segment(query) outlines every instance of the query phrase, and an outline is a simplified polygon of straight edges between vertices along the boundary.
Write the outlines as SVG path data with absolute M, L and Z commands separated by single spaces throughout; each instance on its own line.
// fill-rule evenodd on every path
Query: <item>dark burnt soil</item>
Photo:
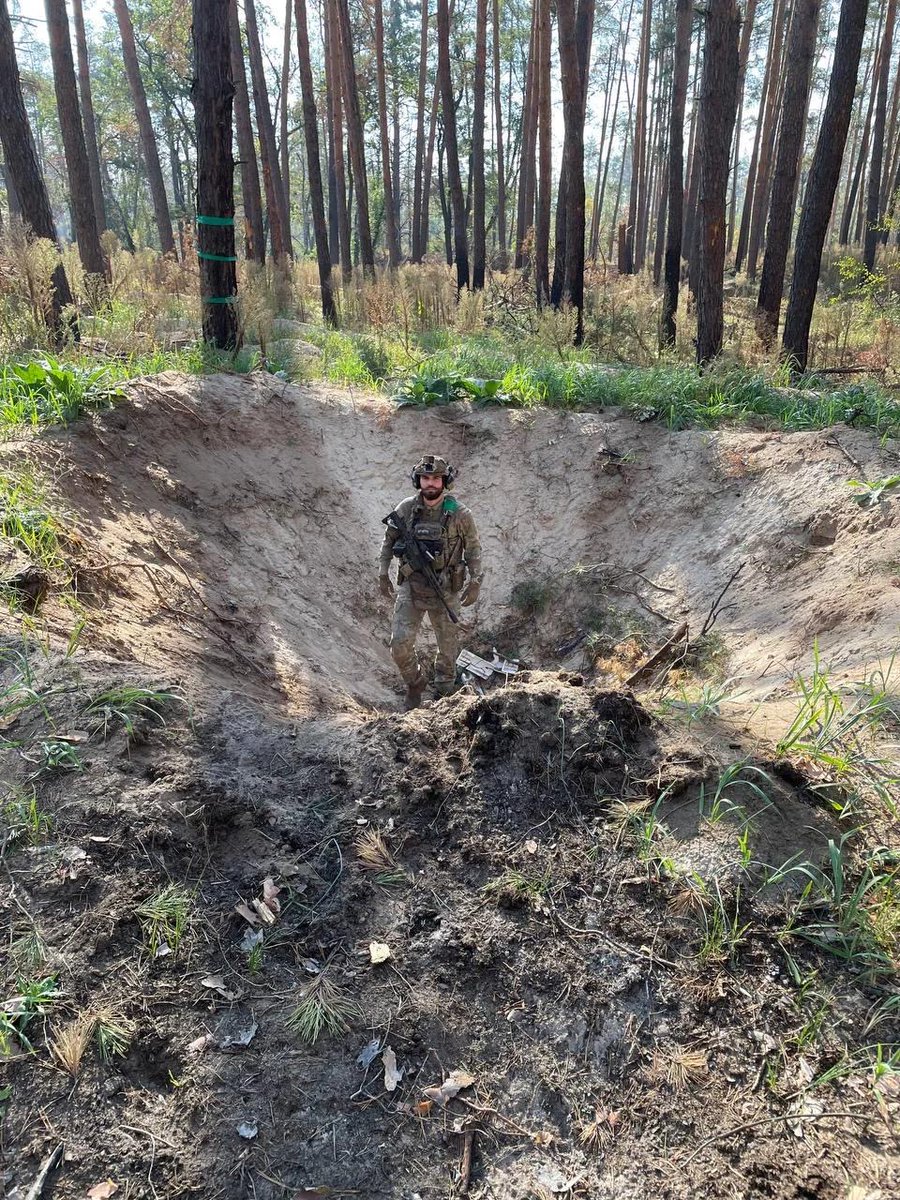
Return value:
M 806 877 L 763 888 L 764 871 L 795 856 L 820 862 L 841 830 L 793 771 L 768 763 L 764 798 L 746 773 L 717 808 L 710 805 L 726 764 L 679 728 L 662 723 L 627 692 L 600 690 L 577 676 L 533 673 L 488 696 L 459 695 L 408 715 L 293 725 L 227 697 L 218 713 L 195 713 L 176 700 L 135 716 L 131 737 L 114 712 L 103 727 L 88 701 L 115 684 L 162 685 L 101 661 L 62 660 L 33 652 L 8 658 L 5 683 L 24 704 L 4 721 L 5 836 L 1 901 L 6 930 L 5 998 L 50 977 L 59 993 L 26 1026 L 31 1045 L 7 1041 L 2 1186 L 23 1197 L 49 1153 L 65 1146 L 42 1195 L 75 1199 L 108 1179 L 123 1197 L 446 1197 L 461 1195 L 461 1150 L 472 1142 L 471 1196 L 507 1200 L 565 1197 L 886 1198 L 900 1189 L 897 1073 L 878 1067 L 874 1047 L 900 1041 L 897 993 L 874 938 L 847 962 L 786 929 Z M 153 958 L 137 909 L 171 883 L 190 893 L 186 930 L 173 952 Z M 350 1004 L 344 1029 L 306 1045 L 288 1020 L 309 989 L 335 988 Z M 73 1079 L 50 1048 L 82 1013 L 125 1030 L 124 1043 L 104 1061 L 93 1037 Z M 235 904 L 261 898 L 267 875 L 280 889 L 281 910 L 254 952 Z M 70 737 L 82 769 L 40 766 L 47 742 Z M 473 1078 L 444 1108 L 424 1095 L 456 1070 Z M 32 785 L 45 828 L 15 816 Z M 390 1047 L 403 1078 L 387 1089 L 384 1056 Z M 361 838 L 378 833 L 370 858 L 360 859 Z M 388 946 L 390 958 L 373 964 L 370 943 Z M 370 1066 L 357 1058 L 374 1041 Z

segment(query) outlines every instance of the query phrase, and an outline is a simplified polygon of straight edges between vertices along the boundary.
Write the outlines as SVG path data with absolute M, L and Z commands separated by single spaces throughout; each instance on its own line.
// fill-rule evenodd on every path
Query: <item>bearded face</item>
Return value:
M 433 502 L 439 499 L 443 493 L 444 489 L 444 477 L 441 475 L 421 475 L 419 478 L 419 487 L 422 495 L 426 502 Z

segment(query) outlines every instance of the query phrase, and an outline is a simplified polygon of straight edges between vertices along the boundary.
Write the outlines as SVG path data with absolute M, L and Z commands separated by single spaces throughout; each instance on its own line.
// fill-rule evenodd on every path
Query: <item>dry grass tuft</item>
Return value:
M 70 1074 L 74 1079 L 78 1079 L 84 1054 L 92 1039 L 96 1022 L 95 1014 L 88 1012 L 83 1012 L 60 1032 L 50 1044 L 50 1050 L 60 1067 Z
M 581 1126 L 579 1133 L 580 1144 L 587 1150 L 595 1153 L 601 1151 L 612 1142 L 616 1135 L 620 1121 L 620 1115 L 618 1111 L 598 1107 L 595 1111 L 593 1120 Z
M 357 837 L 354 843 L 354 847 L 358 863 L 361 869 L 374 872 L 395 872 L 399 870 L 398 865 L 381 831 L 377 830 L 366 830 Z
M 655 1079 L 663 1079 L 677 1092 L 689 1084 L 698 1082 L 708 1071 L 708 1052 L 704 1050 L 690 1050 L 678 1047 L 670 1052 L 655 1051 L 648 1073 Z

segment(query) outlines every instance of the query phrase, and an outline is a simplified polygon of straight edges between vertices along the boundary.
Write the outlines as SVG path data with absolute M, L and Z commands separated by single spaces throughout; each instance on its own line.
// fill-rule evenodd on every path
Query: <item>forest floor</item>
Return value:
M 0 896 L 9 945 L 0 1020 L 3 1189 L 12 1197 L 444 1198 L 717 1197 L 884 1199 L 900 1191 L 900 1057 L 898 789 L 900 553 L 900 495 L 869 486 L 900 473 L 897 445 L 846 425 L 802 434 L 766 426 L 675 432 L 621 414 L 447 407 L 418 411 L 327 384 L 304 389 L 264 375 L 189 377 L 170 373 L 132 382 L 115 408 L 64 428 L 18 435 L 0 445 L 0 467 L 31 478 L 28 520 L 55 513 L 59 558 L 38 613 L 5 617 L 2 700 L 4 810 Z M 447 455 L 482 532 L 489 578 L 463 632 L 469 648 L 519 658 L 523 672 L 481 696 L 470 689 L 406 715 L 387 647 L 390 613 L 376 586 L 381 519 L 409 489 L 405 473 L 424 450 Z M 687 649 L 629 686 L 625 681 L 686 623 Z

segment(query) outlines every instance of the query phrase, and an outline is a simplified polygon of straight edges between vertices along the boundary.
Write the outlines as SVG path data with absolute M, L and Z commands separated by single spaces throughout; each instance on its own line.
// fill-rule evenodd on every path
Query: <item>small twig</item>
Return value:
M 825 444 L 835 446 L 852 466 L 860 478 L 864 479 L 866 474 L 865 470 L 860 462 L 853 457 L 846 449 L 839 440 L 836 435 L 832 434 L 825 440 Z
M 704 1140 L 679 1164 L 682 1169 L 688 1165 L 703 1149 L 717 1141 L 724 1140 L 739 1133 L 768 1124 L 799 1120 L 816 1120 L 824 1118 L 847 1118 L 861 1120 L 871 1120 L 870 1114 L 861 1114 L 844 1111 L 802 1114 L 798 1113 L 779 1115 L 773 1115 L 740 1124 L 715 1134 Z
M 24 1196 L 24 1200 L 38 1200 L 42 1194 L 48 1178 L 51 1172 L 56 1166 L 62 1157 L 64 1149 L 64 1144 L 60 1143 L 44 1161 L 33 1183 Z
M 473 1156 L 475 1133 L 475 1129 L 467 1129 L 463 1134 L 462 1156 L 461 1161 L 459 1189 L 459 1195 L 469 1195 L 469 1190 L 473 1161 Z
M 710 609 L 700 633 L 701 638 L 712 628 L 720 614 L 720 605 L 726 594 L 746 564 L 747 563 L 741 562 L 732 574 L 713 603 Z
M 553 916 L 565 929 L 574 934 L 598 938 L 605 943 L 611 949 L 619 953 L 637 958 L 641 960 L 677 969 L 679 964 L 663 958 L 650 952 L 646 953 L 618 943 L 600 930 L 579 928 L 568 923 L 554 907 L 552 911 Z

